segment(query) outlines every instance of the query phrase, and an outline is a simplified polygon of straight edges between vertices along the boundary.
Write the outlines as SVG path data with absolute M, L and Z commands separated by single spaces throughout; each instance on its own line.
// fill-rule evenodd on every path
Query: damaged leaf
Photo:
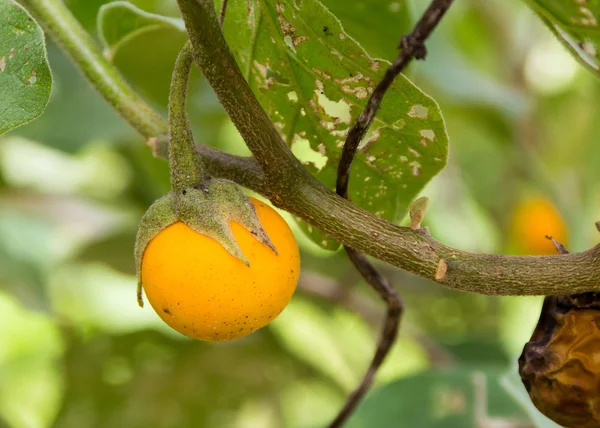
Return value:
M 534 10 L 555 35 L 582 64 L 596 74 L 600 73 L 600 59 L 598 51 L 600 47 L 600 1 L 596 0 L 526 0 L 527 4 Z
M 231 0 L 229 5 L 225 28 L 225 34 L 238 63 L 249 84 L 285 141 L 313 175 L 334 190 L 339 157 L 348 131 L 365 106 L 369 96 L 389 65 L 386 61 L 371 58 L 363 48 L 345 32 L 339 20 L 316 0 Z M 447 136 L 440 110 L 434 101 L 401 74 L 390 88 L 370 129 L 360 146 L 352 168 L 349 194 L 351 200 L 363 208 L 390 221 L 399 221 L 406 213 L 410 203 L 428 181 L 445 166 L 447 154 Z M 314 233 L 311 234 L 316 243 L 326 248 L 334 248 L 338 245 Z
M 0 134 L 34 120 L 42 114 L 48 102 L 51 90 L 52 80 L 51 74 L 47 59 L 46 49 L 43 31 L 35 21 L 24 8 L 12 0 L 0 0 Z

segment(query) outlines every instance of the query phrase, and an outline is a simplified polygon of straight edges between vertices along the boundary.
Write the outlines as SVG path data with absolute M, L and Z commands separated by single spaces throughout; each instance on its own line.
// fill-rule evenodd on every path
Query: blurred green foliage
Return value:
M 302 252 L 302 281 L 295 300 L 272 325 L 246 338 L 229 343 L 209 344 L 193 342 L 167 329 L 150 309 L 136 307 L 133 246 L 138 219 L 151 202 L 169 189 L 167 163 L 154 159 L 142 140 L 101 99 L 57 47 L 50 43 L 49 55 L 54 81 L 49 107 L 41 118 L 0 138 L 0 427 L 290 427 L 322 427 L 333 417 L 360 378 L 372 355 L 384 309 L 340 252 L 325 252 L 310 241 L 294 226 Z M 532 195 L 542 195 L 555 205 L 565 220 L 570 250 L 581 250 L 599 242 L 593 223 L 600 215 L 599 85 L 596 77 L 578 64 L 531 10 L 519 1 L 458 0 L 430 41 L 428 61 L 412 64 L 408 76 L 439 103 L 450 135 L 449 165 L 421 192 L 432 200 L 424 223 L 437 239 L 465 250 L 515 254 L 519 247 L 510 233 L 515 208 Z M 376 386 L 350 423 L 349 427 L 470 427 L 500 419 L 543 427 L 553 426 L 531 406 L 516 376 L 514 362 L 535 324 L 541 303 L 540 298 L 499 298 L 458 293 L 382 265 L 404 297 L 407 309 L 400 339 L 378 377 Z M 179 31 L 159 27 L 127 39 L 114 54 L 114 62 L 145 98 L 164 114 L 172 64 L 184 38 Z M 326 0 L 351 36 L 373 56 L 391 59 L 404 28 L 381 15 L 400 2 L 382 0 L 346 2 Z M 207 84 L 194 72 L 190 100 L 191 117 L 197 140 L 237 154 L 247 151 Z M 96 15 L 104 0 L 70 0 L 66 2 L 90 33 L 97 38 Z M 177 17 L 175 1 L 141 0 L 132 3 L 149 12 Z M 407 3 L 406 13 L 414 20 L 428 2 Z

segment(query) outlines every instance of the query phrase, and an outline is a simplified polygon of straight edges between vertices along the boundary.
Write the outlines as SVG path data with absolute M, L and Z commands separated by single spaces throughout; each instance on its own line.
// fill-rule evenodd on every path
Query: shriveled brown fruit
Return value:
M 593 304 L 585 308 L 578 308 L 572 303 L 580 300 L 570 296 L 546 297 L 539 322 L 530 340 L 525 346 L 519 360 L 519 373 L 533 403 L 542 413 L 562 426 L 570 428 L 593 428 L 600 427 L 600 309 Z

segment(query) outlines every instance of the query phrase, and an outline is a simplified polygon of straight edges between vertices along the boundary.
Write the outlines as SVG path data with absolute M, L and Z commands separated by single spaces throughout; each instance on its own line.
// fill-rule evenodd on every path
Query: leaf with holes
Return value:
M 554 34 L 585 67 L 596 73 L 600 73 L 600 59 L 599 55 L 600 43 L 600 0 L 525 0 L 528 5 L 535 11 Z
M 335 186 L 337 166 L 347 132 L 367 103 L 369 96 L 390 63 L 370 58 L 363 48 L 345 32 L 338 19 L 316 0 L 232 0 L 229 5 L 225 28 L 227 39 L 248 82 L 285 141 L 313 175 L 331 189 Z M 403 76 L 399 76 L 388 92 L 370 130 L 360 145 L 351 173 L 349 197 L 361 207 L 388 220 L 397 221 L 405 215 L 409 204 L 428 181 L 444 167 L 447 155 L 447 134 L 438 105 Z M 326 248 L 331 247 L 331 241 L 321 236 L 313 236 L 314 241 Z
M 102 6 L 99 11 L 98 16 L 98 26 L 99 37 L 105 49 L 104 54 L 108 59 L 112 59 L 119 47 L 136 36 L 146 32 L 167 28 L 171 28 L 184 34 L 185 30 L 184 22 L 180 19 L 167 17 L 160 15 L 147 12 L 142 10 L 130 3 L 125 1 L 116 1 Z
M 12 0 L 0 0 L 0 134 L 34 120 L 42 114 L 48 102 L 51 90 L 52 80 L 51 74 L 47 59 L 44 36 L 43 32 L 39 26 L 23 7 Z
M 388 66 L 387 62 L 370 58 L 360 45 L 345 33 L 339 21 L 317 0 L 292 1 L 236 0 L 230 1 L 225 31 L 240 66 L 254 92 L 280 132 L 281 136 L 312 173 L 328 187 L 334 189 L 338 162 L 347 132 L 366 104 L 368 97 Z M 409 204 L 428 181 L 444 167 L 447 154 L 447 135 L 438 105 L 403 76 L 399 76 L 391 87 L 369 132 L 359 147 L 350 180 L 350 198 L 360 206 L 388 220 L 399 220 L 405 215 Z M 315 236 L 315 241 L 326 248 L 331 246 L 331 242 Z

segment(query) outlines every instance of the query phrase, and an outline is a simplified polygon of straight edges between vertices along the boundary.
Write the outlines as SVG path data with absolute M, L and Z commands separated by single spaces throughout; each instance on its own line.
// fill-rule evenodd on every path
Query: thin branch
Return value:
M 265 180 L 272 193 L 271 200 L 276 206 L 300 217 L 324 232 L 356 250 L 375 257 L 422 277 L 434 279 L 443 257 L 447 273 L 436 282 L 454 289 L 493 295 L 546 295 L 588 291 L 600 288 L 600 245 L 583 253 L 556 256 L 518 257 L 469 253 L 443 245 L 424 233 L 395 225 L 369 213 L 332 192 L 311 176 L 293 155 L 251 91 L 231 53 L 220 29 L 212 0 L 178 0 L 195 53 L 195 60 L 265 173 Z M 405 39 L 405 50 L 413 49 L 423 56 L 422 43 L 418 43 L 440 18 L 436 13 L 425 19 L 412 39 Z M 436 0 L 436 4 L 449 4 L 451 0 Z
M 388 69 L 385 74 L 372 93 L 365 108 L 347 135 L 338 166 L 336 189 L 337 193 L 347 199 L 347 193 L 350 168 L 360 142 L 368 130 L 377 112 L 385 94 L 395 79 L 413 59 L 424 59 L 426 55 L 425 41 L 430 35 L 451 5 L 454 0 L 433 0 L 411 33 L 403 37 L 400 44 L 401 52 Z
M 346 422 L 348 418 L 356 409 L 358 405 L 372 384 L 376 373 L 384 361 L 396 340 L 399 327 L 399 323 L 403 310 L 403 304 L 397 291 L 388 281 L 384 276 L 380 274 L 372 264 L 359 252 L 349 247 L 344 247 L 347 253 L 349 258 L 363 277 L 385 302 L 387 306 L 387 312 L 385 320 L 374 356 L 359 386 L 351 393 L 343 407 L 328 428 L 339 428 Z
M 227 10 L 228 2 L 228 0 L 222 0 L 219 24 L 220 22 L 220 27 L 223 27 Z
M 569 253 L 568 249 L 567 251 L 563 244 L 556 240 L 551 236 L 548 236 L 547 234 L 546 238 L 552 242 L 558 254 L 569 254 Z
M 412 33 L 403 37 L 401 43 L 401 53 L 388 69 L 368 100 L 367 105 L 349 132 L 343 147 L 337 173 L 336 193 L 342 197 L 348 200 L 348 187 L 351 165 L 360 142 L 370 126 L 377 112 L 385 94 L 395 79 L 411 61 L 413 57 L 417 59 L 424 59 L 426 55 L 426 50 L 423 43 L 431 33 L 451 5 L 453 0 L 433 0 L 415 27 Z M 350 396 L 342 409 L 330 427 L 335 428 L 341 426 L 353 412 L 373 382 L 376 373 L 396 340 L 400 321 L 403 311 L 403 305 L 397 290 L 376 269 L 367 259 L 364 255 L 348 246 L 344 247 L 350 259 L 369 284 L 380 296 L 386 303 L 388 310 L 381 336 L 373 359 L 359 386 Z M 420 216 L 414 216 L 411 209 L 412 230 L 419 229 L 426 208 L 419 210 Z M 439 268 L 434 276 L 434 280 L 440 280 L 446 275 L 438 276 Z M 421 203 L 426 205 L 426 199 Z
M 213 177 L 224 178 L 231 180 L 268 198 L 272 198 L 272 193 L 267 184 L 263 171 L 254 158 L 237 156 L 229 154 L 217 149 L 204 145 L 196 145 L 196 148 L 202 157 L 203 163 L 206 168 L 209 175 Z
M 376 328 L 382 320 L 380 307 L 374 300 L 331 278 L 314 272 L 307 271 L 300 274 L 298 285 L 298 290 L 310 297 L 341 306 L 363 318 L 371 327 Z M 405 327 L 404 332 L 416 340 L 426 353 L 430 362 L 433 367 L 446 368 L 456 364 L 455 358 L 437 342 L 413 325 Z

